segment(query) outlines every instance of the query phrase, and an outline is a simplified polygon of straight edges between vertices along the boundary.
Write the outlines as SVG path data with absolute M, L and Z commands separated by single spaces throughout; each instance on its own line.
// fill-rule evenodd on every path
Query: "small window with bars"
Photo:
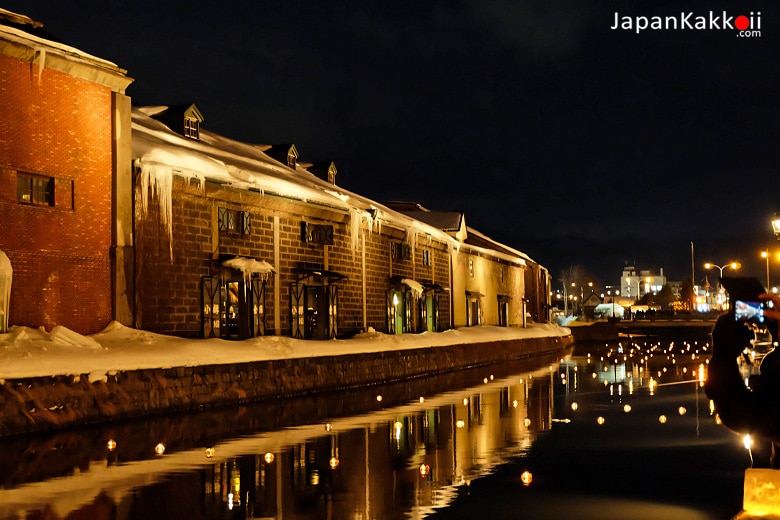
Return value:
M 17 197 L 20 202 L 29 204 L 54 206 L 54 178 L 22 173 L 17 174 Z
M 220 207 L 218 210 L 218 228 L 220 232 L 240 234 L 248 235 L 251 234 L 251 212 L 233 210 L 228 208 Z
M 184 136 L 195 140 L 199 140 L 199 121 L 195 118 L 186 117 L 184 120 Z

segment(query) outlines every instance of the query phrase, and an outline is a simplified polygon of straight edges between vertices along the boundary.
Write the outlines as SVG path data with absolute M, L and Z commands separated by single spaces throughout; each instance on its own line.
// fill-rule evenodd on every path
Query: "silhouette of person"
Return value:
M 763 310 L 764 321 L 760 324 L 736 320 L 733 311 L 719 316 L 712 332 L 713 350 L 704 391 L 715 404 L 715 409 L 724 425 L 733 431 L 750 434 L 756 448 L 750 455 L 757 455 L 754 459 L 754 466 L 780 467 L 780 456 L 775 457 L 776 445 L 780 446 L 780 353 L 778 349 L 778 324 L 780 320 L 780 297 L 773 294 L 763 294 L 758 297 L 767 302 L 772 302 L 773 307 Z M 774 347 L 762 360 L 758 376 L 750 377 L 749 386 L 745 382 L 737 361 L 754 338 L 756 327 L 765 328 L 771 334 Z

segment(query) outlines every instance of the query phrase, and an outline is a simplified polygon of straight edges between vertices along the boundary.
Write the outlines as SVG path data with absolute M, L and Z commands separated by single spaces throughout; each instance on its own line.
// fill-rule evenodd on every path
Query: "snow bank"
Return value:
M 539 337 L 562 337 L 571 335 L 570 329 L 551 324 L 529 324 L 529 328 L 481 326 L 465 328 L 436 333 L 390 335 L 370 330 L 351 339 L 315 341 L 278 336 L 267 336 L 238 341 L 215 339 L 186 339 L 129 328 L 114 321 L 101 332 L 88 337 L 58 326 L 48 333 L 42 328 L 12 327 L 10 332 L 0 335 L 0 380 L 28 377 L 87 374 L 90 381 L 104 380 L 115 372 L 147 368 L 158 368 L 251 362 L 256 361 L 365 353 Z

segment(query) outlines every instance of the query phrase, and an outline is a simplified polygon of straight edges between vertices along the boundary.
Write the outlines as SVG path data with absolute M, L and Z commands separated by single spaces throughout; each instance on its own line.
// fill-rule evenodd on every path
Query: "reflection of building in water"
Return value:
M 454 402 L 439 407 L 398 414 L 388 420 L 345 431 L 335 431 L 280 449 L 277 453 L 242 456 L 212 465 L 203 470 L 204 506 L 209 510 L 224 508 L 244 511 L 248 517 L 301 518 L 375 518 L 398 514 L 399 509 L 423 514 L 448 503 L 456 493 L 456 486 L 464 485 L 529 447 L 537 433 L 550 428 L 552 416 L 552 385 L 556 372 L 546 370 L 534 376 L 511 378 L 504 386 L 486 385 L 484 391 L 462 395 Z
M 173 439 L 153 438 L 157 455 L 140 456 L 150 435 L 141 435 L 142 444 L 133 443 L 124 434 L 106 443 L 105 459 L 59 463 L 67 472 L 50 473 L 60 478 L 43 478 L 20 487 L 17 475 L 8 476 L 0 487 L 0 518 L 17 517 L 19 511 L 40 512 L 51 508 L 68 517 L 116 519 L 123 518 L 326 518 L 370 518 L 421 517 L 450 503 L 462 487 L 513 457 L 521 456 L 530 446 L 538 432 L 549 429 L 552 421 L 552 390 L 558 370 L 546 368 L 535 373 L 492 382 L 489 373 L 481 386 L 359 416 L 339 418 L 328 424 L 313 424 L 226 440 L 205 448 L 184 448 Z M 94 455 L 93 443 L 75 435 L 76 445 L 89 444 L 88 453 Z M 112 509 L 116 515 L 104 514 L 97 509 Z M 162 433 L 178 426 L 173 424 L 159 429 Z M 74 473 L 69 468 L 87 468 Z M 0 464 L 1 469 L 15 466 Z

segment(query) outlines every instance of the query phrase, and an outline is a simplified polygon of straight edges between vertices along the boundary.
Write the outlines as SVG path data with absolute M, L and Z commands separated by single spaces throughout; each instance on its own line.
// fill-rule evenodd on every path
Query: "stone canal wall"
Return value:
M 0 437 L 54 429 L 172 413 L 194 411 L 212 407 L 236 405 L 265 400 L 337 391 L 401 381 L 558 352 L 563 353 L 573 344 L 572 336 L 560 337 L 555 336 L 371 353 L 261 361 L 247 363 L 149 369 L 118 372 L 103 381 L 90 382 L 88 375 L 39 377 L 5 380 L 0 388 Z

